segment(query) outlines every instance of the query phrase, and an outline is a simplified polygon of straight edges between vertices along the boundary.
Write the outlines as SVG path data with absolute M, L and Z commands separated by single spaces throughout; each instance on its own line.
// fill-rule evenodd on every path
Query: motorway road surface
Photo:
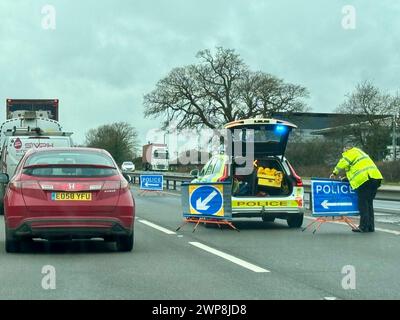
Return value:
M 198 227 L 196 232 L 192 233 L 193 225 L 186 225 L 178 232 L 174 231 L 182 222 L 179 196 L 172 194 L 138 196 L 137 188 L 133 188 L 138 210 L 135 231 L 136 244 L 133 253 L 116 253 L 114 244 L 93 241 L 56 243 L 36 242 L 19 254 L 6 254 L 4 248 L 4 219 L 0 217 L 0 299 L 219 299 L 368 299 L 400 299 L 400 226 L 395 223 L 377 223 L 378 232 L 366 234 L 355 234 L 345 225 L 329 223 L 324 225 L 317 234 L 288 228 L 285 221 L 278 220 L 274 223 L 263 223 L 257 219 L 241 220 L 235 223 L 241 232 L 225 229 Z M 44 265 L 54 266 L 56 273 L 56 290 L 44 290 L 41 285 L 43 276 L 41 272 Z M 356 273 L 356 289 L 345 290 L 342 286 L 342 268 L 348 265 L 354 266 Z M 312 220 L 307 218 L 305 224 Z

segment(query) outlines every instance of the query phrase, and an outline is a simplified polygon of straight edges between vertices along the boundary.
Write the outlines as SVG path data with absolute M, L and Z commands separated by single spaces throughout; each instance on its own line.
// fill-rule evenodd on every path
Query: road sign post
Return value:
M 219 226 L 225 224 L 237 230 L 231 222 L 232 220 L 231 183 L 182 183 L 182 201 L 183 215 L 186 220 L 184 224 L 190 222 L 197 223 L 193 231 L 195 231 L 197 227 L 200 223 L 209 224 L 216 224 Z M 180 230 L 181 226 L 176 230 Z
M 350 183 L 339 180 L 325 179 L 313 178 L 311 181 L 311 185 L 312 213 L 313 217 L 317 217 L 317 219 L 309 224 L 303 231 L 316 223 L 320 224 L 314 229 L 313 234 L 317 231 L 323 223 L 328 222 L 329 217 L 333 220 L 346 222 L 351 228 L 356 228 L 352 220 L 347 217 L 351 216 L 355 216 L 359 215 L 358 204 L 358 197 L 356 192 L 351 188 Z
M 150 174 L 148 175 L 140 175 L 140 190 L 143 191 L 139 194 L 142 195 L 147 192 L 157 192 L 159 193 L 163 191 L 163 185 L 164 187 L 163 179 L 163 175 L 155 174 Z

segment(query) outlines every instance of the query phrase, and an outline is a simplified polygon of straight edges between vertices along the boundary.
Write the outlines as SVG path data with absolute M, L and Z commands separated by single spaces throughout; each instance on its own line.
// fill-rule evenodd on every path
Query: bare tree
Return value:
M 121 165 L 123 161 L 128 161 L 133 159 L 137 150 L 138 144 L 137 133 L 135 128 L 126 122 L 119 122 L 100 126 L 100 127 L 89 130 L 86 135 L 86 145 L 89 147 L 106 149 L 113 156 L 117 164 Z
M 349 126 L 345 133 L 352 136 L 355 143 L 361 147 L 374 158 L 377 160 L 383 159 L 387 153 L 387 147 L 390 143 L 391 123 L 391 118 L 394 113 L 398 103 L 398 98 L 387 93 L 382 92 L 379 88 L 375 86 L 369 81 L 365 81 L 357 85 L 353 93 L 346 95 L 346 100 L 337 108 L 337 112 L 346 113 L 352 115 L 354 125 Z
M 241 100 L 244 104 L 238 110 L 235 116 L 241 118 L 248 118 L 254 116 L 260 115 L 264 117 L 269 117 L 272 113 L 279 112 L 303 112 L 309 110 L 305 103 L 301 98 L 305 98 L 309 96 L 307 89 L 303 86 L 286 83 L 282 80 L 272 75 L 261 72 L 247 72 L 243 74 L 243 78 L 240 84 L 239 89 Z
M 210 50 L 202 50 L 196 55 L 200 63 L 173 69 L 165 78 L 158 82 L 155 89 L 144 97 L 145 117 L 163 117 L 163 128 L 167 127 L 170 122 L 175 121 L 177 125 L 177 129 L 206 127 L 214 129 L 221 127 L 225 123 L 238 119 L 259 116 L 267 116 L 276 111 L 303 111 L 306 107 L 302 99 L 308 97 L 308 90 L 302 86 L 285 83 L 274 76 L 261 72 L 252 72 L 235 51 L 230 49 L 218 48 L 213 55 Z

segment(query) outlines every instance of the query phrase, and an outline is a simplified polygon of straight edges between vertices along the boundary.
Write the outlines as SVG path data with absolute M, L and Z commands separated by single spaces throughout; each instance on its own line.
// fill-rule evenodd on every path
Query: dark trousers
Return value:
M 374 214 L 373 201 L 376 195 L 377 191 L 381 184 L 381 180 L 373 179 L 369 179 L 356 190 L 358 195 L 358 204 L 360 215 L 360 223 L 359 228 L 364 231 L 368 231 L 372 232 L 375 230 L 374 219 Z

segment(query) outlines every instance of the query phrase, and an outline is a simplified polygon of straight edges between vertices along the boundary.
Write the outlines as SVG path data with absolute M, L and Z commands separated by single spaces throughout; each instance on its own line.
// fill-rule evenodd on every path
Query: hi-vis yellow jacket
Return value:
M 370 157 L 366 153 L 361 150 L 357 148 L 351 148 L 342 154 L 342 158 L 340 159 L 333 172 L 336 176 L 340 170 L 345 170 L 348 179 L 352 188 L 356 189 L 364 183 L 371 178 L 376 179 L 383 179 L 382 175 L 377 167 Z

